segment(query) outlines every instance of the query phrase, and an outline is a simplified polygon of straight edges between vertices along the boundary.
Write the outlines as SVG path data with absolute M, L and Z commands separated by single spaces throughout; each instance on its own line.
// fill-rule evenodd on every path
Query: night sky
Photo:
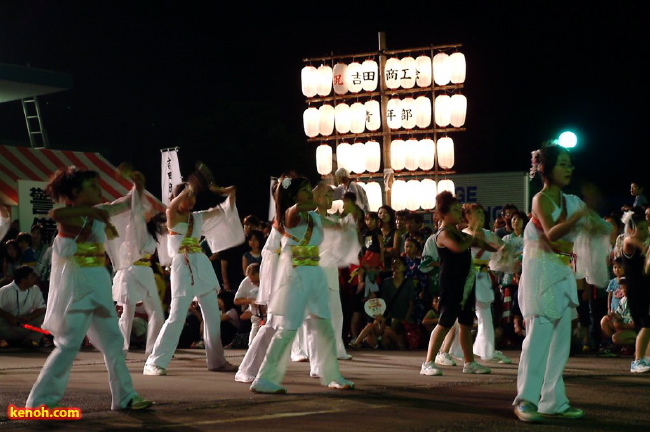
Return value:
M 160 194 L 160 148 L 180 146 L 181 169 L 186 176 L 196 158 L 204 160 L 214 170 L 218 183 L 238 185 L 240 214 L 266 215 L 268 178 L 293 167 L 316 180 L 314 146 L 303 134 L 302 113 L 306 105 L 300 89 L 302 58 L 372 52 L 378 49 L 378 31 L 385 31 L 388 50 L 461 43 L 469 66 L 463 93 L 468 97 L 467 131 L 452 135 L 456 144 L 456 172 L 528 171 L 530 152 L 566 128 L 578 132 L 581 145 L 574 152 L 577 164 L 576 183 L 595 183 L 613 204 L 629 198 L 629 182 L 635 177 L 647 181 L 648 53 L 647 2 L 428 1 L 426 7 L 411 6 L 421 2 L 305 2 L 294 9 L 272 3 L 194 1 L 81 2 L 23 1 L 0 1 L 0 62 L 71 73 L 75 82 L 73 89 L 39 99 L 52 148 L 99 151 L 116 165 L 128 159 L 147 175 L 151 192 Z M 0 104 L 0 143 L 28 141 L 20 101 Z

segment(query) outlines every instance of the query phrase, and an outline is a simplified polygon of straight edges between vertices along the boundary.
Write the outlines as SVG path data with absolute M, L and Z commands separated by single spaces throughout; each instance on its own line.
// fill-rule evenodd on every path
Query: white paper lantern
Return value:
M 337 63 L 333 69 L 333 84 L 334 90 L 336 94 L 342 95 L 346 94 L 349 90 L 348 78 L 347 69 L 347 65 L 343 63 Z
M 392 89 L 397 89 L 400 85 L 401 79 L 401 63 L 399 59 L 393 57 L 386 60 L 385 67 L 384 73 L 387 88 Z
M 407 186 L 405 180 L 395 180 L 392 185 L 391 192 L 391 207 L 397 211 L 406 209 L 407 191 Z
M 347 75 L 348 89 L 350 93 L 356 93 L 360 92 L 363 88 L 363 72 L 362 65 L 357 62 L 353 62 L 348 65 L 347 70 Z
M 438 194 L 444 191 L 448 191 L 452 193 L 454 196 L 456 195 L 455 190 L 455 186 L 453 181 L 448 179 L 444 179 L 439 181 L 437 186 L 438 192 Z
M 433 140 L 426 138 L 428 139 L 423 139 L 418 142 L 418 165 L 420 169 L 425 170 L 429 170 L 433 168 L 435 160 L 435 144 Z
M 431 99 L 425 96 L 419 96 L 415 101 L 415 123 L 417 127 L 421 128 L 425 128 L 429 127 L 431 123 L 432 113 L 432 106 Z
M 325 104 L 318 108 L 319 114 L 319 133 L 324 136 L 330 136 L 333 132 L 335 120 L 335 110 L 333 106 L 328 104 Z
M 402 100 L 400 105 L 401 111 L 402 122 L 401 123 L 402 128 L 409 130 L 414 128 L 416 125 L 416 107 L 415 100 L 411 97 L 407 97 Z
M 406 170 L 412 171 L 417 170 L 418 166 L 418 141 L 415 139 L 409 139 L 405 141 L 404 150 L 404 166 Z
M 338 168 L 344 168 L 351 172 L 351 160 L 353 156 L 352 146 L 348 143 L 339 143 L 336 148 L 336 152 L 337 164 Z
M 366 119 L 366 109 L 364 104 L 360 102 L 355 102 L 350 107 L 350 133 L 362 133 L 365 131 Z
M 423 179 L 421 182 L 420 189 L 421 197 L 420 201 L 420 205 L 423 210 L 429 210 L 435 208 L 435 199 L 437 195 L 437 191 L 436 182 L 431 179 Z
M 441 86 L 449 84 L 451 77 L 451 64 L 449 60 L 449 56 L 445 53 L 439 53 L 434 56 L 432 63 L 433 67 L 433 77 L 434 81 L 437 85 Z
M 302 91 L 304 96 L 309 97 L 314 97 L 317 93 L 318 74 L 316 68 L 312 66 L 304 66 L 301 72 L 301 77 Z
M 349 133 L 351 125 L 351 116 L 349 104 L 341 103 L 336 105 L 335 110 L 335 126 L 336 130 L 340 133 Z
M 378 80 L 379 76 L 378 69 L 378 65 L 376 61 L 371 59 L 367 59 L 362 64 L 362 76 L 363 80 L 362 85 L 363 90 L 368 91 L 375 91 L 378 86 Z
M 368 182 L 367 184 L 359 183 L 364 189 L 368 198 L 369 210 L 375 212 L 382 206 L 383 202 L 382 195 L 382 191 L 380 185 L 376 182 Z
M 453 140 L 449 137 L 442 137 L 437 142 L 437 150 L 438 164 L 440 168 L 445 169 L 451 169 L 454 165 L 454 144 Z M 440 188 L 440 184 L 438 187 Z
M 465 96 L 461 94 L 454 94 L 451 98 L 451 113 L 450 122 L 452 126 L 456 127 L 460 127 L 464 125 L 466 117 L 467 104 L 467 100 Z
M 364 143 L 357 142 L 352 145 L 352 157 L 350 165 L 350 170 L 355 173 L 359 174 L 365 172 L 366 168 L 366 151 Z
M 305 110 L 303 114 L 303 122 L 304 130 L 306 135 L 311 138 L 316 137 L 319 133 L 319 119 L 320 117 L 318 108 L 310 107 Z
M 421 55 L 416 58 L 416 83 L 418 87 L 429 87 L 432 82 L 432 61 L 429 56 Z
M 416 180 L 409 180 L 406 184 L 407 195 L 406 196 L 406 202 L 405 204 L 407 209 L 413 211 L 418 210 L 420 207 L 421 190 L 420 185 L 420 181 Z
M 390 146 L 391 160 L 391 168 L 397 171 L 403 170 L 405 167 L 405 141 L 397 139 L 392 141 Z
M 412 57 L 408 56 L 401 59 L 400 63 L 401 69 L 400 84 L 402 88 L 407 89 L 413 88 L 415 86 L 416 78 L 416 60 Z
M 318 68 L 318 75 L 317 92 L 319 96 L 327 96 L 331 93 L 332 89 L 332 84 L 333 72 L 331 66 L 323 65 Z
M 376 141 L 369 141 L 365 143 L 366 153 L 366 170 L 369 172 L 376 172 L 380 169 L 381 155 L 381 149 L 379 143 Z
M 322 175 L 326 175 L 332 172 L 332 150 L 330 146 L 326 144 L 318 145 L 316 152 L 316 156 L 317 172 Z
M 402 122 L 401 115 L 402 117 L 401 104 L 401 100 L 397 98 L 392 98 L 388 100 L 386 109 L 387 111 L 386 117 L 389 128 L 394 129 L 398 129 L 402 126 Z
M 375 100 L 370 100 L 365 103 L 366 115 L 366 128 L 370 131 L 374 131 L 378 130 L 381 126 L 381 110 L 380 103 Z
M 332 203 L 332 207 L 326 211 L 330 214 L 334 214 L 341 213 L 343 210 L 343 201 L 341 200 L 334 200 Z
M 435 123 L 439 126 L 443 127 L 447 127 L 451 122 L 451 97 L 447 95 L 438 95 L 435 100 L 435 107 L 434 111 L 435 119 Z
M 449 56 L 450 66 L 450 81 L 455 84 L 465 83 L 464 82 L 466 78 L 466 63 L 464 54 L 459 52 L 455 52 Z

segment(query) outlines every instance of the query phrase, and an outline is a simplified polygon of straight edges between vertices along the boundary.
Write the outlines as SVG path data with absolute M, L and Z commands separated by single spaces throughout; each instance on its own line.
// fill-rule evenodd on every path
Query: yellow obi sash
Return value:
M 192 237 L 185 237 L 182 241 L 179 249 L 179 253 L 202 253 L 202 250 L 200 246 L 199 239 Z
M 292 256 L 292 264 L 295 266 L 318 266 L 319 264 L 320 256 L 319 247 L 315 245 L 295 245 L 291 246 Z
M 81 267 L 96 267 L 105 266 L 106 263 L 104 243 L 80 242 L 76 244 L 77 248 L 76 253 L 72 256 L 72 260 Z
M 573 252 L 573 242 L 570 242 L 562 240 L 558 240 L 551 243 L 552 251 L 557 255 L 561 262 L 568 266 L 573 267 L 575 262 L 576 256 Z
M 151 266 L 151 259 L 152 255 L 150 254 L 145 254 L 143 257 L 133 263 L 133 265 L 140 266 Z
M 488 268 L 489 260 L 479 259 L 474 259 L 473 262 L 477 272 L 489 272 L 489 266 Z

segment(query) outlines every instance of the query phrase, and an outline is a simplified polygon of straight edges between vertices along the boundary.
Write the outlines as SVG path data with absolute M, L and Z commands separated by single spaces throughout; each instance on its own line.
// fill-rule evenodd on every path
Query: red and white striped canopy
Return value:
M 103 196 L 108 202 L 123 196 L 131 189 L 131 183 L 122 177 L 116 175 L 116 168 L 102 156 L 98 153 L 70 151 L 0 145 L 0 202 L 14 206 L 18 205 L 18 180 L 48 181 L 50 177 L 57 169 L 73 165 L 85 169 L 96 171 L 99 175 Z M 162 202 L 147 191 L 147 197 L 157 211 L 164 211 L 165 207 Z

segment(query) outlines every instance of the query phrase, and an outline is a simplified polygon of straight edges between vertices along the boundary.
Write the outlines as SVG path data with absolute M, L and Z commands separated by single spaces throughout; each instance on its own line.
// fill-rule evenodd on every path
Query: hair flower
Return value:
M 282 186 L 284 189 L 288 189 L 288 188 L 291 184 L 291 178 L 287 177 L 285 177 L 282 181 Z

